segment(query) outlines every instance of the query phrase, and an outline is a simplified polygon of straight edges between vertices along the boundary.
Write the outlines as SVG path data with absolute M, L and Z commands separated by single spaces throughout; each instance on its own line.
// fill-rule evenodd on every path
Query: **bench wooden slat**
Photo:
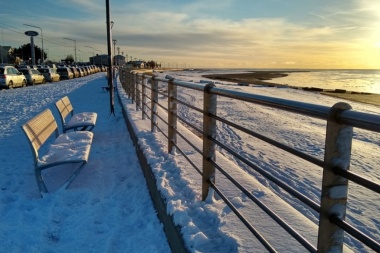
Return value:
M 58 126 L 50 110 L 46 109 L 41 113 L 36 116 L 23 125 L 22 127 L 29 140 L 33 150 L 35 165 L 37 165 L 38 159 L 38 150 L 49 137 L 55 132 L 57 138 L 58 134 Z

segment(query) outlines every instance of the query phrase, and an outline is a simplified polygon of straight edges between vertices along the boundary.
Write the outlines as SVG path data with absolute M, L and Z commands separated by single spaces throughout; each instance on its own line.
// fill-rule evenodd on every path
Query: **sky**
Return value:
M 111 19 L 114 23 L 112 30 L 112 38 L 116 39 L 115 52 L 133 59 L 154 60 L 166 67 L 174 67 L 247 68 L 303 68 L 378 69 L 380 65 L 380 2 L 370 0 L 319 0 L 195 0 L 164 0 L 160 1 L 146 0 L 110 0 Z M 30 42 L 24 31 L 32 29 L 41 32 L 39 28 L 28 27 L 22 24 L 28 24 L 42 28 L 45 48 L 50 59 L 59 60 L 70 54 L 74 55 L 74 42 L 63 38 L 76 40 L 77 59 L 85 61 L 94 54 L 107 54 L 106 19 L 106 1 L 94 0 L 41 0 L 31 4 L 26 0 L 13 1 L 11 7 L 3 9 L 0 15 L 1 44 L 17 47 Z M 35 44 L 42 47 L 41 40 L 37 36 Z
M 122 113 L 123 107 L 139 141 L 139 145 L 152 169 L 160 193 L 166 200 L 167 206 L 166 211 L 173 216 L 174 223 L 179 226 L 189 252 L 265 252 L 264 248 L 242 224 L 220 198 L 209 196 L 206 201 L 200 201 L 201 179 L 197 171 L 177 152 L 167 154 L 167 141 L 162 134 L 151 132 L 149 120 L 142 120 L 140 112 L 117 83 L 119 100 L 115 98 L 115 115 L 110 115 L 109 94 L 101 89 L 107 82 L 102 72 L 85 77 L 2 91 L 0 97 L 3 105 L 0 109 L 0 148 L 7 151 L 0 153 L 0 252 L 148 252 L 165 253 L 170 251 L 147 189 L 142 171 Z M 33 172 L 33 162 L 30 148 L 20 126 L 44 109 L 49 108 L 57 120 L 59 116 L 54 104 L 57 100 L 66 95 L 70 98 L 76 112 L 92 111 L 98 114 L 88 163 L 67 190 L 58 188 L 73 169 L 71 165 L 45 170 L 43 176 L 50 193 L 40 197 Z M 228 99 L 218 98 L 218 114 L 295 148 L 317 157 L 323 157 L 325 124 L 319 120 L 274 109 L 241 103 Z M 314 166 L 226 126 L 219 126 L 217 138 L 252 161 L 258 163 L 270 173 L 315 201 L 319 202 L 321 170 Z M 246 167 L 219 148 L 215 160 L 259 200 L 270 208 L 314 245 L 316 241 L 318 215 L 288 195 L 265 178 Z M 303 248 L 219 173 L 215 173 L 216 183 L 237 208 L 279 252 L 304 252 Z M 347 221 L 379 240 L 379 196 L 350 183 L 347 213 Z M 378 167 L 379 155 L 379 134 L 355 129 L 351 170 L 377 182 L 380 177 Z M 339 101 L 335 98 L 301 90 L 270 87 L 245 87 L 222 82 L 217 87 L 329 106 Z M 201 71 L 159 72 L 160 78 L 169 75 L 179 80 L 198 82 L 203 79 Z M 180 99 L 199 107 L 204 103 L 196 91 L 179 88 Z M 198 167 L 201 160 L 192 147 L 186 146 L 178 137 L 178 145 Z M 177 113 L 197 125 L 201 122 L 200 115 L 180 106 Z M 202 144 L 200 138 L 179 123 L 177 129 L 200 149 Z M 380 107 L 353 102 L 349 102 L 355 110 L 377 115 Z M 353 239 L 346 238 L 346 246 L 355 252 L 371 252 Z M 159 95 L 160 103 L 164 104 L 165 96 Z M 165 118 L 165 111 L 160 109 L 159 116 Z M 46 146 L 39 151 L 42 157 L 46 150 Z M 157 122 L 162 130 L 166 131 L 163 123 Z M 164 90 L 166 84 L 160 83 L 160 90 Z

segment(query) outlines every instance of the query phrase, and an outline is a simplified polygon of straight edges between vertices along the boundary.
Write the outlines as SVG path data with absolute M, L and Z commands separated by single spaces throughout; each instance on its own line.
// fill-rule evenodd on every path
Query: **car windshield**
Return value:
M 0 74 L 4 74 L 4 68 L 0 68 Z
M 49 73 L 49 69 L 44 69 L 40 68 L 42 69 L 38 69 L 39 72 L 44 73 Z
M 57 72 L 67 72 L 67 69 L 63 68 L 59 69 L 57 69 Z

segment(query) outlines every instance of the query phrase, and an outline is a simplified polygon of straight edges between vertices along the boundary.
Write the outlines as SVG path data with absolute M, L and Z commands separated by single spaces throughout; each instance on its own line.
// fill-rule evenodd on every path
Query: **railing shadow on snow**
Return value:
M 242 222 L 263 245 L 270 252 L 276 252 L 275 248 L 262 235 L 239 211 L 218 186 L 215 182 L 216 171 L 221 173 L 243 193 L 310 252 L 329 252 L 333 250 L 343 251 L 344 239 L 344 234 L 347 233 L 371 249 L 380 252 L 380 245 L 373 236 L 364 233 L 345 220 L 349 181 L 369 189 L 375 194 L 380 194 L 380 184 L 350 171 L 350 164 L 353 133 L 353 127 L 375 132 L 380 132 L 380 115 L 365 113 L 352 110 L 349 104 L 340 102 L 330 107 L 264 96 L 219 88 L 212 83 L 200 84 L 176 80 L 168 76 L 162 78 L 127 69 L 119 68 L 119 77 L 125 92 L 136 106 L 136 110 L 141 110 L 143 119 L 149 119 L 151 124 L 151 132 L 161 132 L 168 141 L 168 152 L 175 150 L 181 153 L 202 178 L 202 199 L 205 200 L 212 188 L 226 203 Z M 323 160 L 315 157 L 249 129 L 239 124 L 217 115 L 218 97 L 224 97 L 239 101 L 260 105 L 322 120 L 326 122 L 326 134 Z M 220 122 L 320 167 L 323 171 L 319 204 L 285 182 L 269 173 L 259 165 L 251 161 L 217 138 L 217 122 Z M 316 246 L 306 240 L 303 236 L 263 203 L 223 168 L 215 159 L 216 147 L 225 150 L 236 159 L 248 166 L 319 214 L 318 241 Z M 178 88 L 190 89 L 201 92 L 203 96 L 203 108 L 199 108 L 179 99 Z M 184 106 L 202 115 L 201 128 L 178 114 L 178 106 Z M 202 165 L 198 166 L 178 145 L 177 138 L 180 138 L 193 148 L 193 150 L 201 155 Z M 202 138 L 202 148 L 198 147 L 177 128 L 178 121 L 189 128 Z M 159 109 L 166 111 L 167 119 L 158 114 Z M 167 91 L 159 90 L 159 84 L 166 84 Z M 159 95 L 167 100 L 165 105 L 159 101 Z

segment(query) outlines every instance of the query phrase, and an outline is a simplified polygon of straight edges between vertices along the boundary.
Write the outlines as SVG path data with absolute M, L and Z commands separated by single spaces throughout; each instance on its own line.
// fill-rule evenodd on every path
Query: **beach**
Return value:
M 203 75 L 203 77 L 215 80 L 223 81 L 234 82 L 240 85 L 265 85 L 273 87 L 274 86 L 283 86 L 285 85 L 276 83 L 274 79 L 276 78 L 288 76 L 289 73 L 296 72 L 300 71 L 275 71 L 269 70 L 267 71 L 254 71 L 247 73 L 220 74 Z M 305 90 L 312 92 L 318 92 L 324 95 L 331 96 L 352 101 L 375 105 L 380 105 L 380 94 L 364 93 L 352 92 L 341 90 L 336 90 L 324 91 L 321 89 L 315 89 L 311 88 L 307 89 L 303 88 Z M 288 86 L 294 88 L 301 88 L 294 86 Z

